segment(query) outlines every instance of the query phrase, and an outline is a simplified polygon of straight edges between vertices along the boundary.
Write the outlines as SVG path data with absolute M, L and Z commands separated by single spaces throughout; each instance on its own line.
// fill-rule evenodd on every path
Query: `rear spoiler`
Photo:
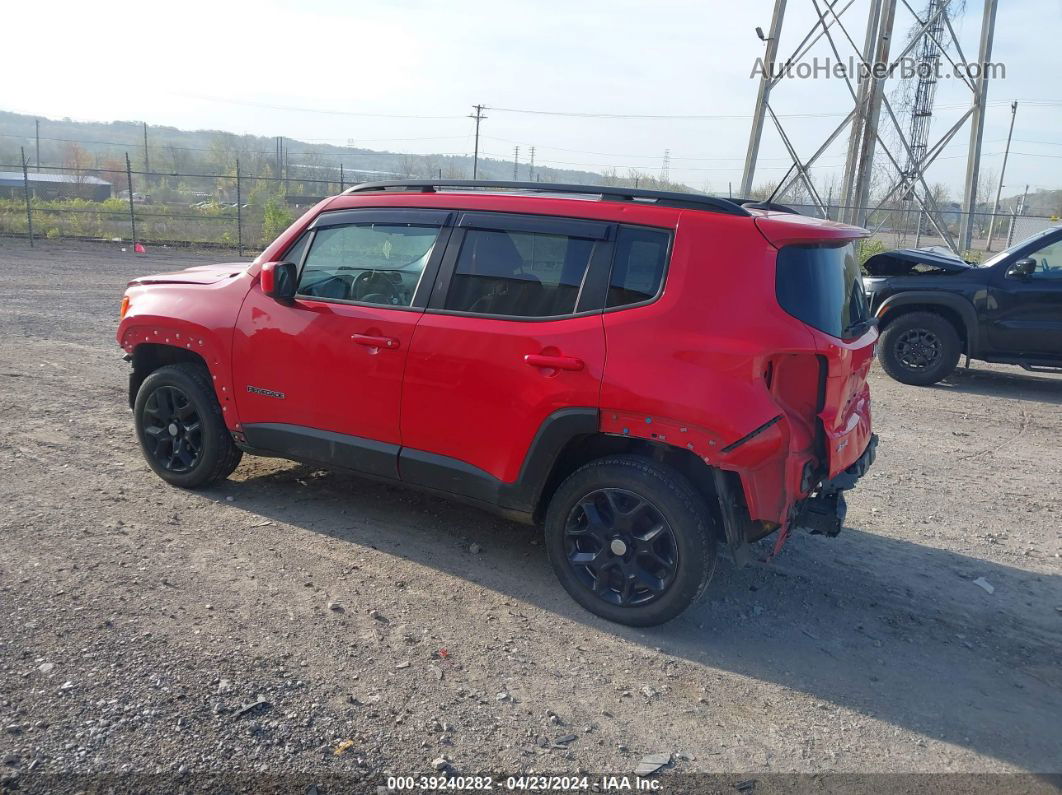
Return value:
M 841 244 L 866 238 L 871 234 L 867 229 L 809 216 L 791 213 L 783 215 L 778 213 L 756 217 L 755 224 L 762 235 L 773 247 L 780 248 L 787 245 L 812 244 Z

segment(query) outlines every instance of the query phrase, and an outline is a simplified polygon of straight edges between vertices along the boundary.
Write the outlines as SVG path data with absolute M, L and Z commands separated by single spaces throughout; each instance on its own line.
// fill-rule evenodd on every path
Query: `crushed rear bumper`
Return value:
M 794 529 L 803 529 L 813 534 L 822 534 L 828 536 L 836 536 L 842 528 L 846 516 L 847 506 L 843 491 L 853 489 L 875 461 L 878 438 L 876 434 L 872 434 L 865 450 L 855 462 L 835 477 L 822 483 L 813 495 L 799 503 L 796 516 L 793 522 Z

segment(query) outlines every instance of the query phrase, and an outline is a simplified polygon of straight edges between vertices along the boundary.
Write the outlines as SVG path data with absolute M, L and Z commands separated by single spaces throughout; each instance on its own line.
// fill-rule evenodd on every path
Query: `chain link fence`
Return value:
M 124 168 L 74 168 L 67 166 L 34 166 L 31 171 L 22 164 L 0 164 L 0 234 L 41 239 L 97 239 L 143 244 L 212 247 L 236 250 L 239 255 L 260 251 L 309 206 L 358 182 L 380 178 L 379 173 L 362 173 L 321 165 L 286 166 L 280 176 L 246 173 L 236 158 L 224 173 L 168 173 L 134 169 L 127 154 Z M 935 221 L 919 208 L 871 208 L 858 214 L 873 233 L 868 251 L 895 248 L 950 247 L 942 232 L 956 241 L 963 214 L 957 209 L 945 209 Z M 1055 218 L 1007 213 L 977 212 L 974 218 L 974 241 L 965 257 L 977 260 L 1060 222 Z M 814 205 L 790 204 L 799 213 L 821 217 L 825 213 Z M 830 205 L 824 215 L 835 220 L 847 215 L 846 208 Z
M 235 250 L 241 255 L 262 250 L 301 213 L 324 197 L 335 195 L 356 182 L 364 181 L 365 174 L 323 167 L 293 167 L 282 176 L 245 173 L 237 159 L 225 173 L 167 173 L 134 169 L 126 156 L 126 169 L 102 168 L 78 169 L 65 166 L 45 166 L 26 168 L 21 164 L 0 164 L 0 235 L 28 237 L 31 242 L 42 239 L 92 239 L 144 244 L 224 248 Z

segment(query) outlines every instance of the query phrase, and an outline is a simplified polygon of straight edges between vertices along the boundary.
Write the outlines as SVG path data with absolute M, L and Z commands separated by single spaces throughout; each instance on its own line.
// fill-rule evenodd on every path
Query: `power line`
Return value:
M 232 100 L 193 94 L 175 94 L 180 96 L 224 104 L 245 106 L 277 110 L 284 110 L 297 112 L 369 118 L 412 119 L 436 120 L 443 119 L 459 119 L 463 116 L 455 115 L 390 114 L 361 112 L 302 107 L 258 102 L 247 100 Z
M 509 108 L 490 106 L 487 108 L 495 112 L 563 117 L 599 119 L 615 119 L 619 120 L 632 119 L 659 120 L 736 120 L 752 118 L 752 114 L 654 114 L 560 111 L 532 109 Z M 828 111 L 828 112 L 776 114 L 777 118 L 808 118 L 845 117 L 850 111 Z M 940 109 L 966 107 L 965 105 L 939 105 Z M 1009 103 L 997 101 L 985 103 L 990 106 Z M 1052 104 L 1048 100 L 1043 104 Z M 1062 102 L 1052 103 L 1062 105 Z

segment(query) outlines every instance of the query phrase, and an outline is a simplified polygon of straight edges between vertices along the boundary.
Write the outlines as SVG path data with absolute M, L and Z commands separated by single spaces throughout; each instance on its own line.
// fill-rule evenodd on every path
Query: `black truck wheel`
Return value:
M 687 478 L 673 468 L 640 456 L 620 455 L 594 460 L 575 471 L 561 484 L 548 505 L 545 526 L 547 552 L 556 575 L 570 595 L 586 609 L 609 620 L 633 626 L 650 626 L 663 623 L 677 616 L 702 594 L 716 566 L 716 543 L 712 520 L 702 500 Z
M 903 315 L 890 323 L 882 333 L 879 350 L 883 369 L 894 379 L 906 384 L 925 386 L 936 383 L 951 374 L 957 365 L 961 352 L 961 341 L 953 325 L 941 315 L 932 312 L 920 311 Z
M 162 367 L 150 374 L 141 385 L 134 404 L 134 420 L 138 438 L 148 464 L 166 483 L 185 488 L 199 488 L 226 478 L 240 462 L 242 453 L 235 445 L 225 423 L 207 370 L 190 362 Z

